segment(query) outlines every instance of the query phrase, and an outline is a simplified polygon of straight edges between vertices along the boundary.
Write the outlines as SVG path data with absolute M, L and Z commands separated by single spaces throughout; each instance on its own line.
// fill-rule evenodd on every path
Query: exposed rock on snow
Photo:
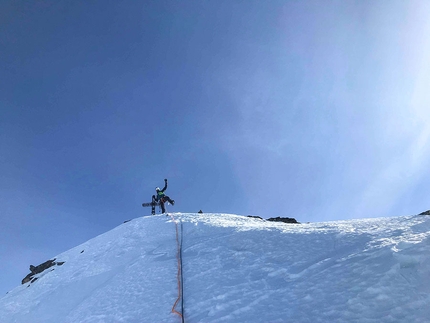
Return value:
M 300 224 L 295 218 L 283 217 L 277 217 L 275 218 L 269 218 L 265 221 L 277 222 L 290 223 L 295 223 Z M 266 220 L 259 216 L 255 216 L 249 215 L 246 217 L 253 218 L 262 220 Z
M 258 216 L 253 216 L 249 215 L 246 217 L 252 218 L 264 220 L 262 217 Z
M 299 223 L 295 218 L 291 218 L 287 217 L 283 218 L 284 217 L 278 217 L 274 218 L 270 218 L 266 220 L 269 221 L 278 222 L 289 223 Z
M 26 276 L 22 281 L 22 285 L 30 281 L 32 283 L 38 279 L 39 278 L 34 278 L 34 275 L 41 273 L 45 270 L 51 267 L 56 265 L 60 266 L 64 264 L 64 262 L 55 262 L 55 257 L 53 260 L 49 260 L 37 266 L 30 265 L 29 270 L 30 268 L 31 273 Z

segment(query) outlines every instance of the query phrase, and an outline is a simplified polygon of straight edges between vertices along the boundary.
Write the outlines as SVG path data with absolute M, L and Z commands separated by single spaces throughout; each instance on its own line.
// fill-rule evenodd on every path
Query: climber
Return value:
M 160 202 L 160 206 L 163 214 L 164 212 L 165 214 L 165 206 L 164 204 L 166 201 L 171 204 L 174 205 L 175 201 L 173 200 L 168 196 L 164 194 L 164 193 L 167 188 L 167 179 L 164 179 L 165 185 L 163 189 L 161 189 L 158 187 L 155 188 L 156 192 L 155 201 Z

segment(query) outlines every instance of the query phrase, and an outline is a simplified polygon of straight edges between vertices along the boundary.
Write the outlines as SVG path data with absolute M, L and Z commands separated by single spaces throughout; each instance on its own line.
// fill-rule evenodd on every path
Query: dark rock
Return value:
M 126 223 L 132 221 L 130 220 L 126 220 L 122 223 Z
M 198 211 L 199 214 L 203 214 L 203 211 L 201 210 Z
M 263 220 L 263 218 L 259 216 L 254 216 L 248 215 L 247 217 L 259 219 Z
M 31 273 L 29 274 L 22 280 L 22 284 L 24 284 L 30 281 L 33 276 L 33 274 Z
M 269 221 L 277 222 L 290 223 L 294 223 L 299 224 L 296 219 L 292 218 L 284 217 L 286 218 L 281 217 L 277 217 L 275 218 L 270 218 L 266 220 Z
M 30 265 L 30 270 L 33 274 L 37 274 L 42 272 L 46 269 L 51 267 L 55 265 L 55 259 L 51 260 L 49 260 L 35 267 L 35 266 Z
M 418 215 L 430 215 L 430 210 L 423 212 Z
M 22 281 L 22 284 L 24 284 L 30 281 L 31 281 L 31 283 L 37 280 L 39 278 L 33 278 L 34 275 L 41 273 L 48 268 L 49 268 L 56 265 L 60 265 L 60 266 L 64 264 L 64 262 L 55 262 L 55 259 L 51 260 L 49 260 L 37 266 L 30 265 L 30 269 L 31 273 L 26 276 Z

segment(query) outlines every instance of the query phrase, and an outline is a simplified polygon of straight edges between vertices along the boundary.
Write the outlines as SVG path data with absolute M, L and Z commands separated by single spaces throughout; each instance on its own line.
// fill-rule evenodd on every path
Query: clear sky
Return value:
M 177 201 L 167 209 L 177 212 L 220 212 L 267 217 L 273 215 L 294 217 L 301 222 L 416 214 L 429 208 L 430 154 L 430 2 L 426 1 L 144 1 L 61 1 L 57 0 L 13 1 L 0 1 L 0 214 L 2 222 L 0 229 L 0 294 L 18 285 L 32 263 L 36 265 L 129 219 L 149 214 L 151 210 L 140 207 L 142 202 L 149 202 L 156 186 L 162 186 L 164 177 L 170 179 L 167 194 Z

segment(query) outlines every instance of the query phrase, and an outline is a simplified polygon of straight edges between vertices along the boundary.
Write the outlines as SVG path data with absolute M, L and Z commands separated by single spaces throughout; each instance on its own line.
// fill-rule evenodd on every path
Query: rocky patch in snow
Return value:
M 274 218 L 268 218 L 267 221 L 276 222 L 291 223 L 295 223 L 300 224 L 295 218 L 283 217 L 276 217 Z M 262 217 L 258 216 L 254 216 L 248 215 L 247 217 L 264 220 Z
M 22 281 L 22 285 L 28 282 L 33 282 L 37 280 L 37 278 L 33 276 L 40 273 L 41 273 L 45 270 L 51 267 L 56 265 L 60 266 L 64 264 L 64 262 L 55 262 L 55 257 L 53 260 L 49 260 L 37 266 L 30 265 L 29 270 L 30 268 L 31 273 L 26 276 Z
M 289 223 L 298 223 L 296 224 L 300 223 L 294 218 L 284 217 L 277 217 L 275 218 L 270 218 L 266 220 L 269 221 L 278 222 Z

